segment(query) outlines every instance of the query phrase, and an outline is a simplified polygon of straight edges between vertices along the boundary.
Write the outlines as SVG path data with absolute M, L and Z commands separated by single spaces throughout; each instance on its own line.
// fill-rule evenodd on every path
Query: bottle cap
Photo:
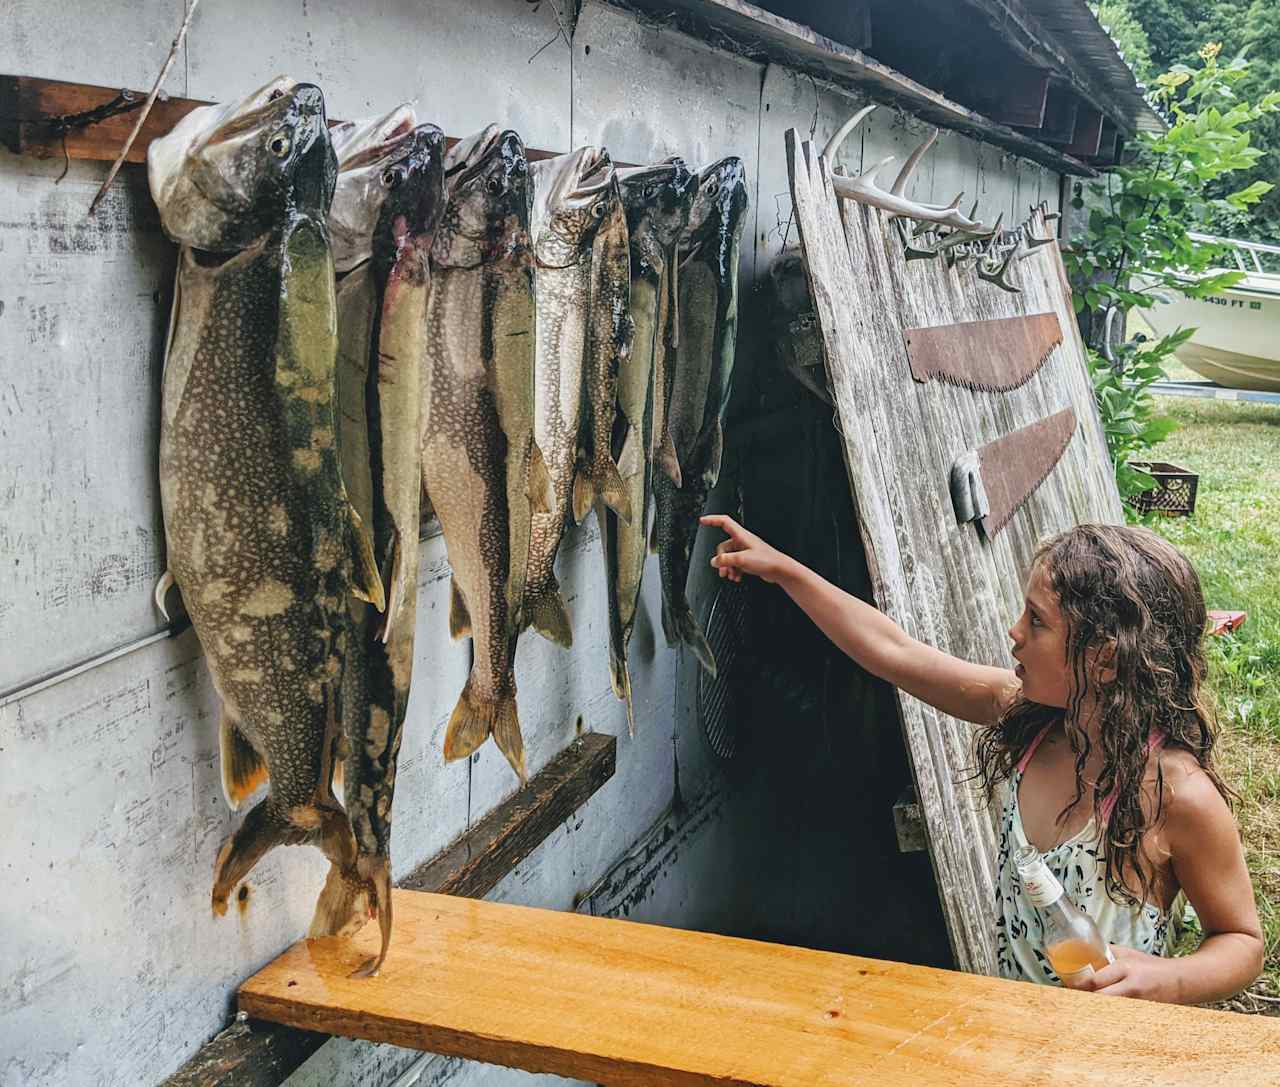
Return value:
M 1025 893 L 1034 906 L 1044 908 L 1058 900 L 1064 894 L 1062 885 L 1053 874 L 1038 851 L 1032 845 L 1025 845 L 1016 851 L 1013 859 L 1019 873 Z

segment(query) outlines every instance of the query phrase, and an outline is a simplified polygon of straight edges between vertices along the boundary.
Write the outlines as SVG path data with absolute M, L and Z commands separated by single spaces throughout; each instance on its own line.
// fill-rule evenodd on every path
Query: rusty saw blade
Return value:
M 988 391 L 1009 391 L 1026 383 L 1045 362 L 1055 346 L 1062 342 L 1062 332 L 1056 313 L 1047 313 L 974 321 L 904 330 L 904 336 L 912 375 L 918 383 L 938 379 L 964 387 Z
M 950 483 L 952 499 L 958 522 L 978 521 L 987 540 L 991 540 L 1005 527 L 1014 514 L 1045 479 L 1068 447 L 1077 425 L 1074 409 L 1067 408 L 975 449 L 962 454 L 952 467 Z

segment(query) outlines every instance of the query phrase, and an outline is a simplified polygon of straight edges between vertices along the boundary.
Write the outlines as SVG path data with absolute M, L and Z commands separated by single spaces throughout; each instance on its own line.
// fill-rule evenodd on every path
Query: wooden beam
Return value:
M 616 762 L 616 738 L 590 731 L 574 741 L 526 785 L 494 809 L 447 848 L 403 880 L 400 885 L 464 896 L 482 896 L 490 891 L 614 774 Z M 161 1087 L 278 1087 L 330 1038 L 329 1033 L 258 1021 L 239 1019 L 208 1043 Z M 394 936 L 389 962 L 406 949 L 396 945 Z M 365 930 L 376 931 L 376 925 L 368 925 Z
M 1049 69 L 1005 62 L 995 70 L 978 73 L 970 77 L 956 96 L 970 102 L 992 120 L 1020 128 L 1037 129 L 1043 124 L 1051 73 Z
M 1110 165 L 1116 162 L 1117 158 L 1120 134 L 1118 128 L 1109 120 L 1104 120 L 1099 139 L 1099 148 L 1091 160 L 1100 165 Z
M 743 0 L 605 0 L 630 11 L 639 9 L 674 18 L 680 29 L 715 45 L 727 35 L 740 45 L 743 53 L 762 59 L 768 59 L 858 91 L 878 101 L 900 107 L 929 122 L 1004 148 L 1062 173 L 1092 177 L 1097 172 L 1083 162 L 958 103 L 858 51 Z
M 1062 147 L 1070 144 L 1074 139 L 1077 120 L 1082 101 L 1068 85 L 1051 81 L 1047 91 L 1044 114 L 1040 127 L 1030 134 L 1046 144 Z
M 0 75 L 0 144 L 13 153 L 35 157 L 114 162 L 135 122 L 133 111 L 142 107 L 148 92 L 126 90 L 24 76 Z M 196 108 L 213 103 L 203 100 L 172 97 L 156 102 L 125 161 L 144 164 L 150 142 L 167 134 L 177 122 Z M 564 152 L 526 147 L 526 156 L 531 162 L 552 157 Z M 458 136 L 448 136 L 447 147 L 458 143 Z M 330 127 L 343 122 L 330 117 Z M 619 161 L 617 167 L 635 165 Z
M 636 1087 L 722 1087 L 727 1084 L 799 1087 L 1019 1084 L 1093 1084 L 1173 1082 L 1184 1085 L 1272 1083 L 1280 1063 L 1280 1025 L 1261 1017 L 1102 996 L 942 970 L 586 915 L 403 891 L 395 892 L 398 947 L 375 984 L 348 976 L 377 947 L 376 933 L 366 931 L 351 941 L 329 939 L 300 943 L 241 986 L 239 1006 L 251 1015 L 378 1042 L 591 1082 Z
M 1082 105 L 1078 115 L 1073 140 L 1064 150 L 1068 155 L 1090 158 L 1098 154 L 1104 122 L 1103 115 L 1093 107 Z

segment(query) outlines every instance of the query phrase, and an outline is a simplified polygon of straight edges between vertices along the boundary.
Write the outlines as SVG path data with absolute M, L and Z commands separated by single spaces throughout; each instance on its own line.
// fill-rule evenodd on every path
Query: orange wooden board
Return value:
M 610 1085 L 776 1085 L 780 1087 L 874 1084 L 878 1087 L 1036 1084 L 1271 1085 L 1280 1077 L 1280 1020 L 1169 1006 L 615 920 L 408 891 L 395 891 L 395 933 L 386 965 L 377 979 L 351 979 L 350 972 L 377 949 L 376 925 L 369 925 L 353 940 L 301 941 L 241 987 L 238 1006 L 249 1015 L 302 1027 Z

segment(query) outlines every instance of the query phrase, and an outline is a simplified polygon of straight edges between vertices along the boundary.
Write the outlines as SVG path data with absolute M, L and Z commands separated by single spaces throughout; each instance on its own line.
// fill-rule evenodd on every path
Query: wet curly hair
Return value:
M 1114 901 L 1133 905 L 1152 900 L 1154 866 L 1143 847 L 1144 833 L 1163 819 L 1165 779 L 1157 761 L 1155 805 L 1143 805 L 1142 788 L 1149 761 L 1148 738 L 1155 732 L 1163 747 L 1189 750 L 1228 802 L 1235 797 L 1213 768 L 1213 751 L 1218 727 L 1203 686 L 1207 669 L 1204 647 L 1207 617 L 1199 576 L 1182 553 L 1150 529 L 1084 523 L 1041 543 L 1031 566 L 1043 568 L 1067 625 L 1067 662 L 1073 676 L 1071 704 L 1065 709 L 1034 703 L 1019 695 L 998 720 L 977 733 L 975 775 L 992 801 L 999 782 L 1011 779 L 1017 763 L 1035 736 L 1048 725 L 1061 721 L 1076 758 L 1076 794 L 1057 818 L 1062 821 L 1084 796 L 1084 771 L 1093 747 L 1080 716 L 1088 685 L 1096 691 L 1103 761 L 1092 801 L 1096 826 L 1105 827 L 1105 887 Z M 1109 654 L 1115 678 L 1102 683 L 1090 675 L 1088 651 L 1095 648 Z M 1105 797 L 1118 797 L 1108 820 L 1103 818 Z M 1140 887 L 1141 899 L 1129 889 Z

